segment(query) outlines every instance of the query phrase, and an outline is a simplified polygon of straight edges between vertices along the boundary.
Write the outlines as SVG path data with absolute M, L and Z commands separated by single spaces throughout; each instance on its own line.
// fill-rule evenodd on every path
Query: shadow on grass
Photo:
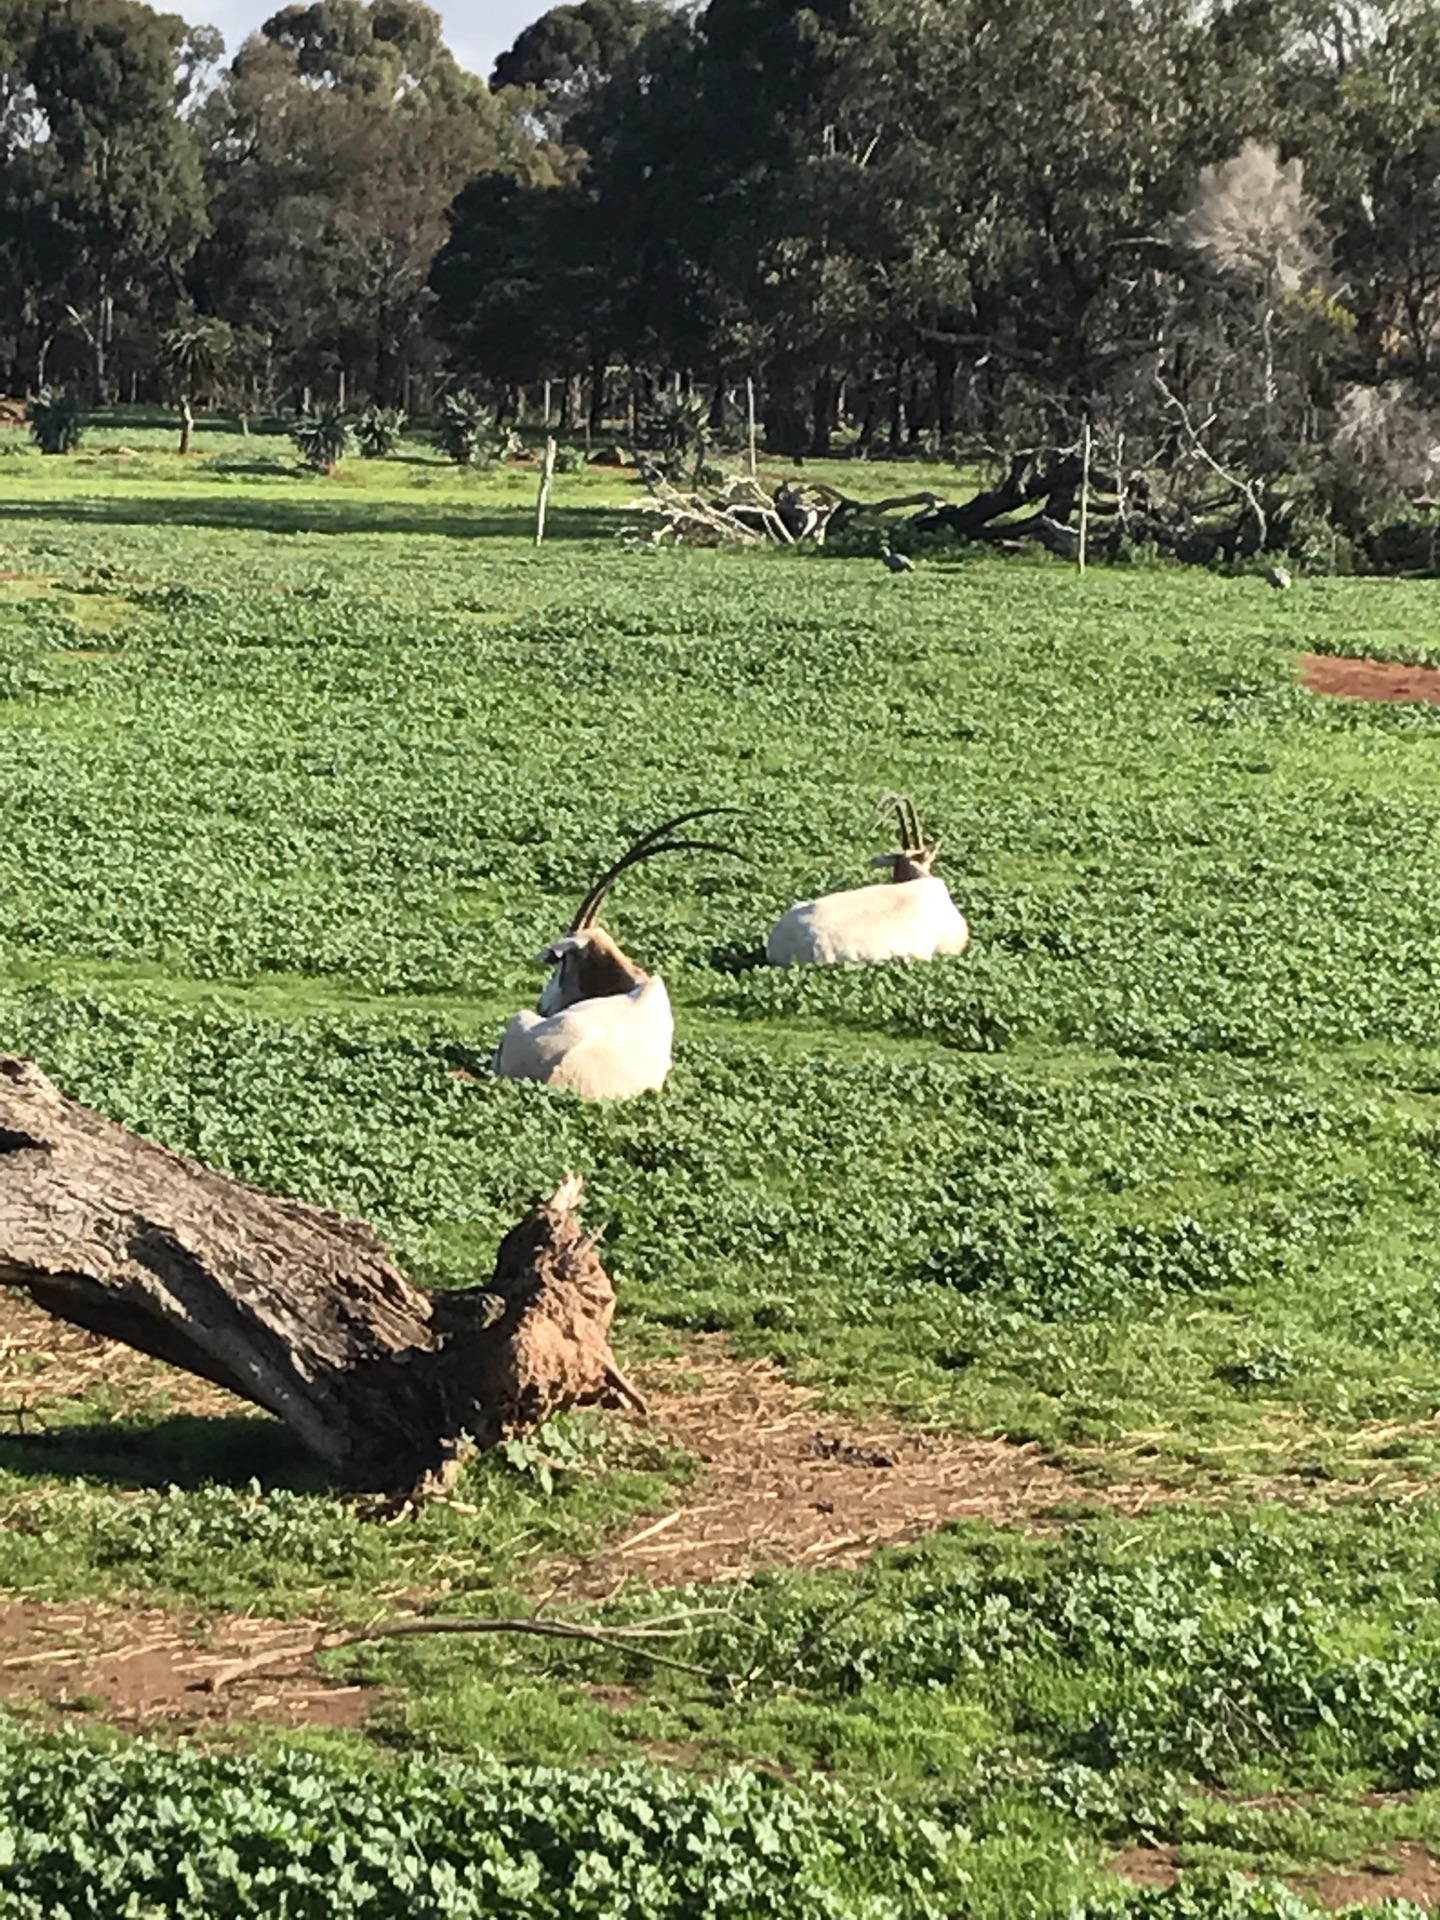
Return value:
M 281 1423 L 263 1414 L 213 1417 L 178 1415 L 151 1421 L 91 1422 L 34 1434 L 0 1434 L 0 1469 L 30 1478 L 55 1477 L 133 1489 L 193 1488 L 212 1483 L 241 1488 L 256 1480 L 264 1490 L 322 1491 L 334 1485 L 331 1475 Z
M 198 498 L 188 495 L 171 498 L 148 496 L 0 501 L 0 522 L 30 520 L 95 525 L 171 527 L 177 525 L 252 532 L 344 535 L 389 533 L 471 540 L 526 537 L 533 528 L 534 506 L 518 501 L 513 507 L 448 505 L 355 499 L 303 501 L 240 497 Z M 610 531 L 616 508 L 553 508 L 546 522 L 546 540 L 602 539 Z

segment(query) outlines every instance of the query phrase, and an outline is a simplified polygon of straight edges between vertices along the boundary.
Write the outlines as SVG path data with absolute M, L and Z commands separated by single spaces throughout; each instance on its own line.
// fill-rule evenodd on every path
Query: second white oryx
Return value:
M 926 843 L 914 804 L 905 796 L 887 795 L 881 805 L 893 806 L 899 823 L 900 850 L 875 857 L 871 864 L 891 868 L 891 881 L 837 892 L 795 905 L 775 923 L 766 940 L 766 957 L 777 966 L 861 964 L 962 954 L 969 945 L 969 927 L 952 900 L 944 882 L 932 872 L 941 842 Z
M 636 965 L 597 921 L 612 883 L 627 869 L 662 854 L 686 851 L 735 852 L 730 847 L 677 835 L 677 830 L 693 821 L 731 809 L 709 806 L 676 817 L 642 835 L 589 889 L 566 935 L 544 948 L 537 959 L 554 969 L 539 998 L 536 1011 L 520 1011 L 507 1026 L 495 1058 L 495 1071 L 504 1078 L 537 1081 L 573 1092 L 588 1100 L 630 1098 L 662 1086 L 671 1068 L 674 1017 L 663 981 Z

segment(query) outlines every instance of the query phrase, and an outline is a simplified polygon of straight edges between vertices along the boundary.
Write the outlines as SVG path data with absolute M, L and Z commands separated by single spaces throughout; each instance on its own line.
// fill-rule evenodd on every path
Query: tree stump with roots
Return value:
M 531 1432 L 556 1412 L 575 1405 L 642 1403 L 616 1363 L 607 1339 L 616 1301 L 611 1282 L 577 1216 L 583 1182 L 571 1175 L 502 1240 L 492 1278 L 482 1286 L 432 1293 L 406 1278 L 369 1225 L 293 1199 L 272 1195 L 152 1143 L 65 1097 L 32 1062 L 0 1055 L 0 1279 L 60 1318 L 196 1374 L 277 1415 L 349 1485 L 386 1493 L 439 1490 L 467 1453 Z

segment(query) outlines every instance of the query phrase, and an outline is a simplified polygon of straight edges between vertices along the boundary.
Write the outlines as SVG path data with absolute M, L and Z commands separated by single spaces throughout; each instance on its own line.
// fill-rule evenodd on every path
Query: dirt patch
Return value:
M 1440 704 L 1440 670 L 1397 663 L 1324 655 L 1308 654 L 1302 657 L 1303 684 L 1320 694 L 1369 702 Z
M 951 1520 L 981 1516 L 1001 1523 L 1021 1521 L 1061 1502 L 1090 1497 L 1080 1485 L 1045 1461 L 1036 1447 L 989 1440 L 959 1440 L 867 1425 L 816 1411 L 814 1391 L 793 1384 L 770 1362 L 727 1359 L 718 1341 L 664 1369 L 654 1367 L 642 1379 L 652 1405 L 650 1431 L 698 1457 L 703 1468 L 685 1503 L 565 1573 L 560 1589 L 576 1595 L 607 1595 L 632 1579 L 663 1586 L 740 1580 L 762 1566 L 828 1567 L 857 1565 L 880 1547 L 914 1540 Z
M 1175 1850 L 1168 1848 L 1131 1848 L 1109 1861 L 1108 1871 L 1135 1885 L 1165 1888 L 1174 1885 L 1178 1876 Z
M 239 1679 L 217 1694 L 200 1690 L 207 1674 L 272 1647 L 289 1647 L 321 1623 L 226 1617 L 217 1620 L 151 1609 L 120 1608 L 87 1601 L 64 1605 L 12 1600 L 0 1602 L 0 1698 L 61 1711 L 94 1711 L 116 1725 L 153 1726 L 158 1722 L 181 1727 L 237 1721 L 358 1728 L 380 1696 L 378 1689 L 341 1685 L 323 1676 L 311 1662 L 296 1658 L 282 1670 Z
M 1361 1868 L 1320 1876 L 1285 1876 L 1287 1883 L 1331 1910 L 1353 1905 L 1378 1905 L 1385 1900 L 1404 1899 L 1431 1910 L 1440 1909 L 1440 1858 L 1421 1846 L 1399 1846 L 1385 1857 L 1368 1861 Z M 1164 1887 L 1175 1885 L 1180 1873 L 1177 1849 L 1163 1848 L 1130 1848 L 1110 1861 L 1108 1870 L 1134 1885 Z
M 1421 1845 L 1396 1848 L 1388 1857 L 1368 1862 L 1360 1870 L 1329 1875 L 1314 1882 L 1297 1882 L 1303 1891 L 1311 1893 L 1327 1908 L 1339 1908 L 1349 1904 L 1375 1905 L 1386 1899 L 1405 1899 L 1432 1910 L 1440 1908 L 1440 1858 Z
M 43 1431 L 45 1403 L 81 1399 L 102 1389 L 108 1406 L 115 1411 L 224 1416 L 253 1411 L 248 1404 L 199 1378 L 52 1317 L 20 1293 L 0 1289 L 0 1428 L 23 1432 Z

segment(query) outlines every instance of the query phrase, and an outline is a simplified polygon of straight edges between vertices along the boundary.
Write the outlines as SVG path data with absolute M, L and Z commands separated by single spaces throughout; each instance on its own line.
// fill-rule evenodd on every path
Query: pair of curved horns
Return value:
M 901 852 L 920 853 L 926 850 L 921 822 L 913 802 L 908 796 L 888 791 L 879 802 L 879 810 L 893 809 L 898 823 L 898 834 Z
M 722 844 L 680 836 L 667 839 L 678 829 L 701 818 L 742 811 L 736 807 L 713 806 L 697 809 L 673 818 L 646 832 L 604 873 L 594 882 L 582 902 L 569 931 L 572 936 L 584 932 L 594 925 L 609 889 L 623 872 L 641 862 L 665 853 L 685 851 L 710 851 L 744 859 L 738 850 Z

